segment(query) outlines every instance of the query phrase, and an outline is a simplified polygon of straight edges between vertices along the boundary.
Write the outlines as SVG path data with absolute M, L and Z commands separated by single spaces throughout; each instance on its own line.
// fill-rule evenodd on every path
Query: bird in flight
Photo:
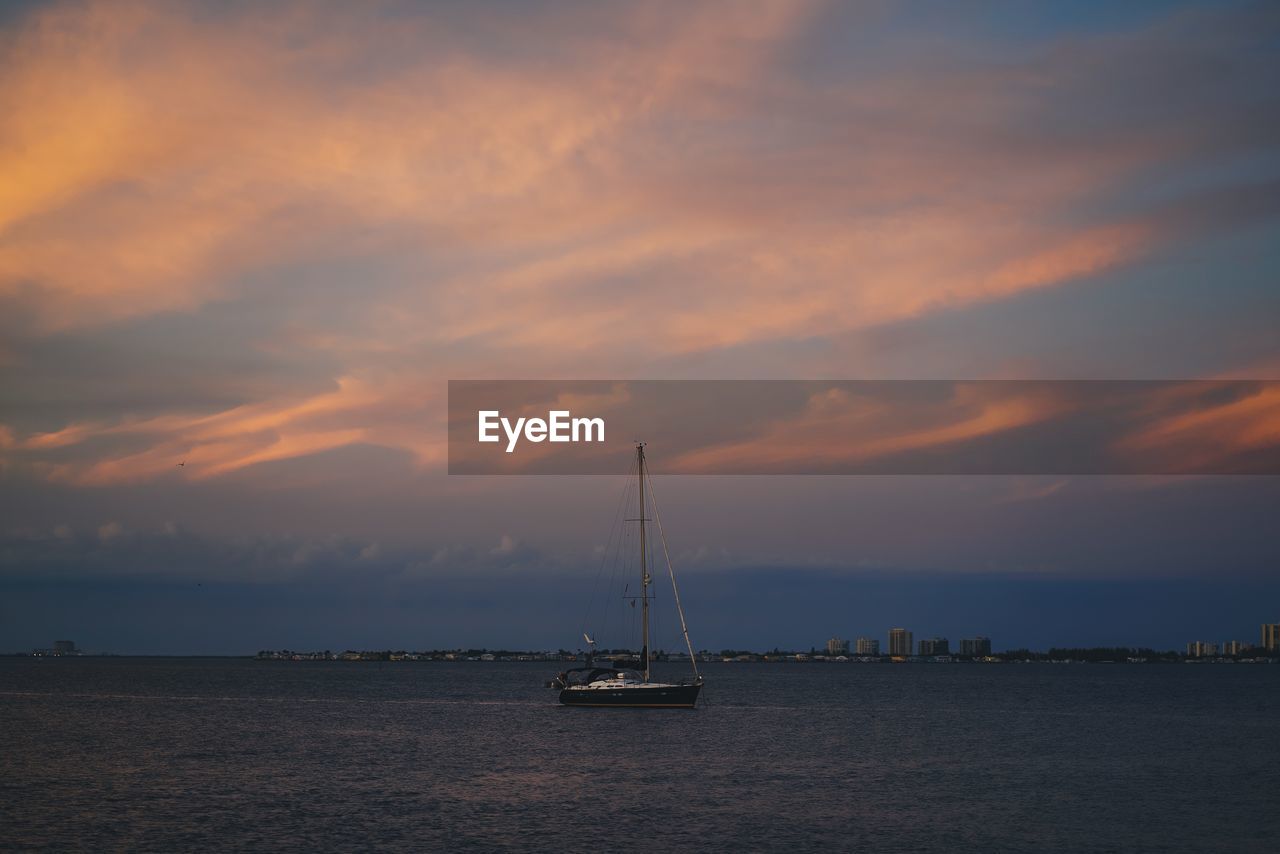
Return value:
M 185 460 L 184 460 L 175 465 L 178 467 L 184 467 L 185 465 Z

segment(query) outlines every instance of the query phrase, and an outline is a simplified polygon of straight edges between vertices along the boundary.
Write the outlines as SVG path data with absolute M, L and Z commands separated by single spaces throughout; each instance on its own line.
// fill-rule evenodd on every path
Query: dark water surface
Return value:
M 563 708 L 542 684 L 556 664 L 263 662 L 227 659 L 10 659 L 0 659 L 0 847 L 9 850 L 480 850 L 659 851 L 820 849 L 864 851 L 1275 851 L 1280 843 L 1280 665 L 872 665 L 718 664 L 706 666 L 705 706 L 694 712 Z

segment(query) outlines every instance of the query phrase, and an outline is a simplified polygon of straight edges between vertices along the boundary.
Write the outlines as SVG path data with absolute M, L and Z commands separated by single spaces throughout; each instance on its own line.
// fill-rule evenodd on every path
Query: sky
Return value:
M 124 2 L 15 3 L 0 11 L 0 651 L 23 651 L 69 637 L 93 652 L 243 654 L 266 648 L 573 647 L 622 483 L 613 477 L 447 475 L 448 379 L 783 379 L 1280 380 L 1280 9 L 1269 3 L 984 4 L 198 3 Z M 1275 476 L 702 476 L 661 476 L 657 485 L 697 647 L 800 647 L 907 626 L 919 637 L 989 635 L 997 648 L 1103 644 L 1180 647 L 1189 640 L 1257 640 L 1259 623 L 1280 621 L 1279 485 Z M 1253 426 L 1274 448 L 1280 415 L 1272 405 Z

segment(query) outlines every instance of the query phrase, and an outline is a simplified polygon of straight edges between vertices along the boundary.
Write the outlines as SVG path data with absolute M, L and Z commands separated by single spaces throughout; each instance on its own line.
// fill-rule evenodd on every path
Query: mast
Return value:
M 647 569 L 645 518 L 646 512 L 644 459 L 643 442 L 638 442 L 637 446 L 640 511 L 639 515 L 640 535 L 640 565 L 642 577 L 642 649 L 644 682 L 650 682 L 649 624 L 649 599 L 647 590 L 651 578 Z

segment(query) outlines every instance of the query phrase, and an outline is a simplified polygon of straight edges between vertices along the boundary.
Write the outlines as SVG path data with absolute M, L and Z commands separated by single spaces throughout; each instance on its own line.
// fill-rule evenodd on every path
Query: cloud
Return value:
M 87 530 L 61 524 L 50 530 L 0 531 L 0 580 L 72 580 L 85 581 L 133 578 L 252 583 L 284 583 L 303 580 L 321 586 L 334 581 L 358 579 L 385 586 L 418 581 L 425 577 L 455 578 L 535 571 L 550 579 L 582 571 L 581 555 L 534 549 L 505 534 L 495 548 L 476 548 L 460 543 L 425 542 L 410 546 L 389 546 L 357 537 L 340 535 L 247 534 L 221 535 L 196 531 L 174 523 L 137 529 L 112 521 Z
M 475 381 L 450 383 L 449 471 L 454 474 L 618 474 L 634 463 L 634 437 L 643 437 L 660 451 L 654 470 L 664 474 L 1267 474 L 1279 472 L 1276 382 L 1222 379 L 1167 381 L 1036 381 L 1032 380 L 830 381 Z M 569 397 L 592 401 L 594 407 L 576 412 L 599 417 L 609 425 L 603 440 L 589 444 L 516 442 L 513 447 L 476 441 L 476 412 L 542 414 Z
M 672 462 L 674 471 L 732 471 L 746 459 L 754 471 L 838 471 L 845 467 L 913 451 L 946 447 L 1044 422 L 1070 409 L 1050 384 L 1029 387 L 1012 393 L 992 393 L 985 385 L 956 383 L 944 400 L 912 405 L 901 395 L 856 395 L 838 387 L 812 395 L 803 411 L 774 421 L 749 440 L 688 452 Z
M 910 61 L 874 51 L 856 72 L 815 51 L 833 31 L 857 45 L 893 36 L 880 15 L 806 3 L 769 3 L 746 15 L 713 5 L 597 11 L 555 4 L 496 15 L 479 7 L 253 6 L 73 2 L 35 8 L 6 31 L 0 78 L 0 303 L 8 320 L 0 365 L 15 392 L 0 427 L 0 461 L 83 486 L 162 478 L 189 455 L 188 478 L 221 476 L 271 462 L 364 443 L 399 449 L 426 468 L 443 463 L 442 381 L 449 376 L 633 375 L 668 359 L 773 342 L 820 341 L 1129 269 L 1218 227 L 1272 221 L 1275 207 L 1227 167 L 1272 151 L 1278 137 L 1270 44 L 1280 26 L 1269 9 L 1172 11 L 1136 29 L 1009 46 L 990 33 L 969 34 L 967 44 L 925 51 L 908 39 Z M 1181 174 L 1201 175 L 1199 187 L 1178 184 Z M 1191 215 L 1212 197 L 1214 217 Z
M 443 453 L 392 422 L 381 422 L 388 434 L 361 425 L 378 420 L 375 413 L 387 398 L 355 380 L 340 378 L 332 392 L 296 400 L 268 400 L 208 415 L 164 415 L 141 419 L 125 419 L 109 423 L 76 423 L 50 433 L 33 434 L 17 444 L 17 448 L 45 461 L 35 463 L 48 478 L 86 485 L 98 485 L 174 474 L 179 465 L 184 476 L 199 479 L 225 474 L 251 465 L 321 452 L 381 437 L 387 445 L 417 449 L 425 460 Z M 92 440 L 100 443 L 98 452 L 87 458 L 49 458 L 48 453 L 81 445 Z M 102 440 L 139 440 L 142 449 L 109 455 L 101 452 Z
M 1280 384 L 1254 384 L 1242 391 L 1241 384 L 1228 381 L 1198 389 L 1170 389 L 1153 401 L 1149 408 L 1153 423 L 1119 438 L 1117 447 L 1133 456 L 1160 455 L 1179 458 L 1190 469 L 1228 466 L 1234 461 L 1241 471 L 1248 471 L 1251 462 L 1273 457 L 1280 442 Z

